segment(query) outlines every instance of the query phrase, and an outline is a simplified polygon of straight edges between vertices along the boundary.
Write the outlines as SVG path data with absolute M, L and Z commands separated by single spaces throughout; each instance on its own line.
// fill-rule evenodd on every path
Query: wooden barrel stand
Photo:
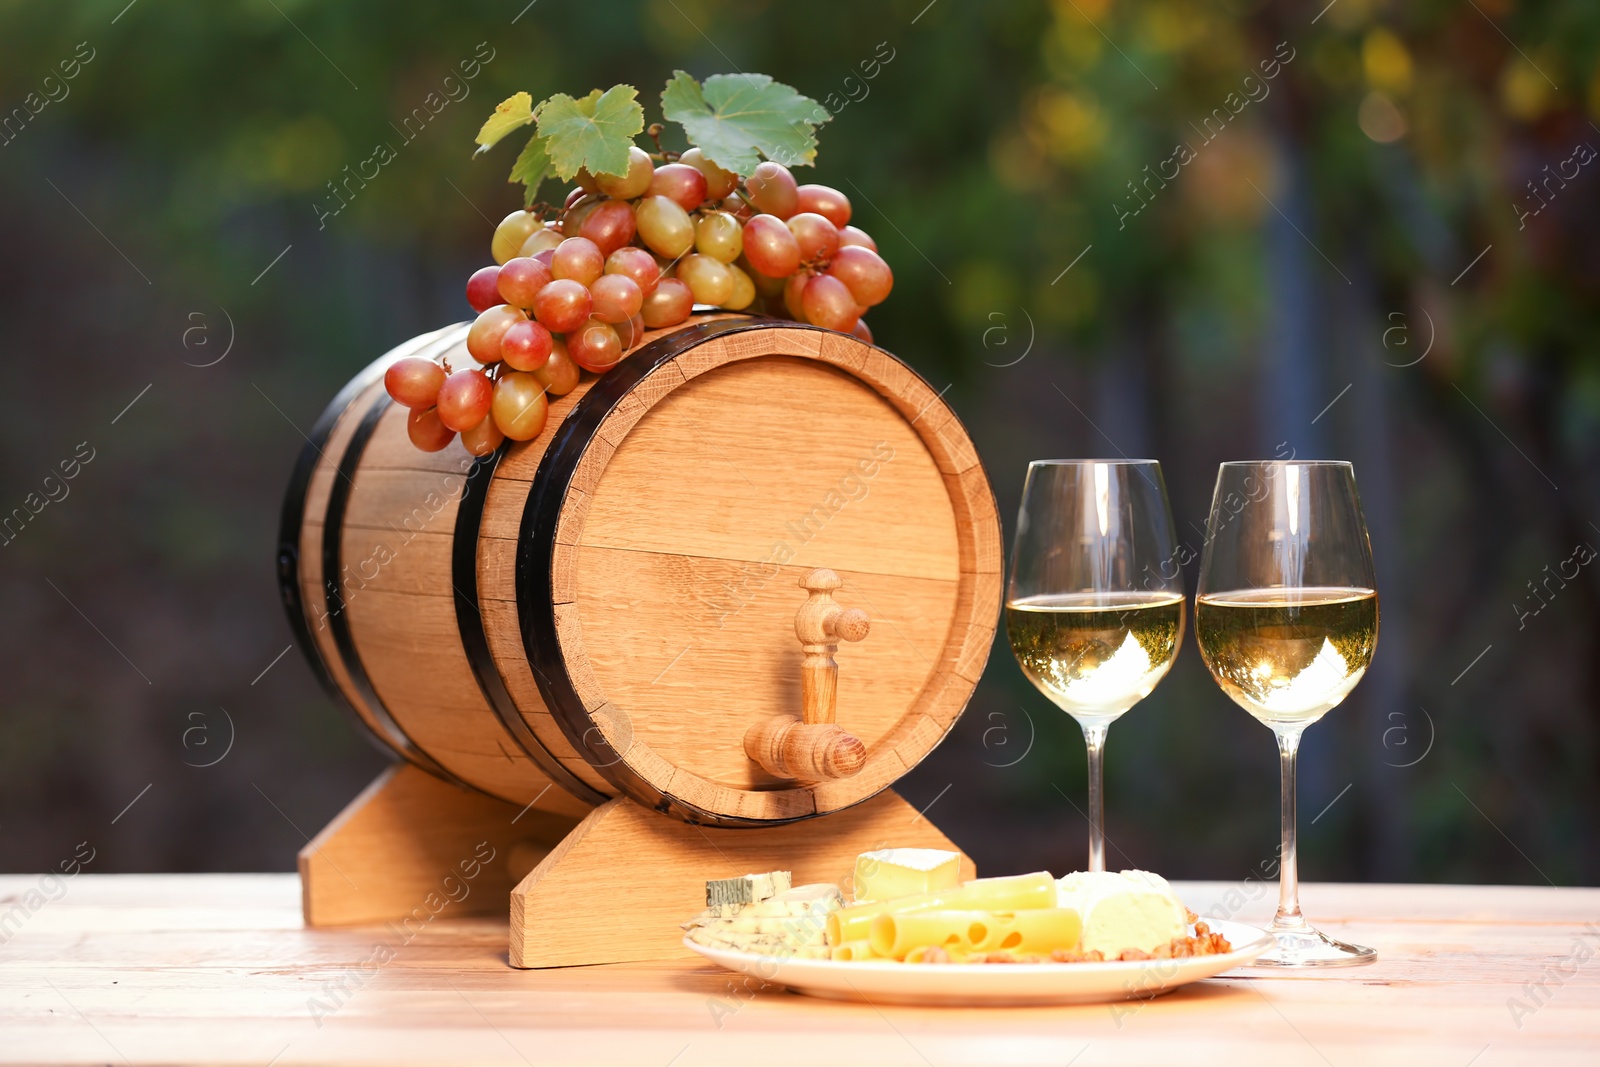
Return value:
M 522 967 L 681 956 L 676 923 L 700 909 L 705 879 L 782 867 L 803 881 L 848 881 L 857 852 L 884 846 L 954 847 L 888 787 L 942 740 L 968 701 L 988 654 L 1000 603 L 1000 528 L 988 482 L 964 428 L 931 387 L 892 355 L 843 334 L 743 316 L 710 316 L 651 337 L 614 370 L 553 401 L 545 432 L 475 461 L 459 446 L 422 454 L 405 439 L 405 413 L 385 396 L 380 376 L 392 360 L 418 354 L 469 366 L 463 325 L 417 339 L 382 358 L 347 387 L 318 423 L 286 496 L 278 563 L 285 604 L 301 645 L 328 688 L 379 745 L 405 761 L 371 786 L 301 852 L 306 921 L 314 925 L 399 919 L 435 904 L 459 912 L 497 910 L 513 882 L 511 963 Z

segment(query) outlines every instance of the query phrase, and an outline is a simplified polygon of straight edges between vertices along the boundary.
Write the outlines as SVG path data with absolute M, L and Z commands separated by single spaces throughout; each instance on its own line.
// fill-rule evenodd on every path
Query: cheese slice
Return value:
M 1075 872 L 1058 880 L 1058 907 L 1076 909 L 1082 920 L 1081 951 L 1101 951 L 1110 960 L 1129 948 L 1148 952 L 1188 933 L 1187 911 L 1164 878 L 1149 872 L 1126 870 L 1121 872 Z
M 746 874 L 736 878 L 708 880 L 706 884 L 706 903 L 708 908 L 723 906 L 752 904 L 785 892 L 791 888 L 792 877 L 789 871 L 774 871 L 760 874 Z
M 952 888 L 959 884 L 960 854 L 952 851 L 916 848 L 894 848 L 863 853 L 858 856 L 853 887 L 854 902 L 878 901 Z
M 825 935 L 827 919 L 843 903 L 838 885 L 819 883 L 789 888 L 769 898 L 744 905 L 715 905 L 682 926 L 697 943 L 749 952 L 827 958 Z

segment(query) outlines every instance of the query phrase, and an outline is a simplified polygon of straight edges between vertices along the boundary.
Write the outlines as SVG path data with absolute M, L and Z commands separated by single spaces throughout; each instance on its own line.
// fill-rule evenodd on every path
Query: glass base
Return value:
M 1329 937 L 1308 925 L 1287 927 L 1274 924 L 1266 930 L 1277 941 L 1277 946 L 1254 961 L 1253 966 L 1295 968 L 1352 966 L 1373 963 L 1378 956 L 1373 948 L 1344 943 Z

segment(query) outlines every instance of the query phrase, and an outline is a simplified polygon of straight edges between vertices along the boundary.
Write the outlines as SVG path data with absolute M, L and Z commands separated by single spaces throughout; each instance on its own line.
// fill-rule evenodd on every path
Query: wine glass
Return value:
M 1103 747 L 1110 724 L 1151 692 L 1168 671 L 1182 642 L 1184 596 L 1171 513 L 1159 463 L 1146 460 L 1041 460 L 1030 463 L 1018 519 L 1006 604 L 1007 632 L 1012 649 L 1026 676 L 1043 694 L 1080 724 L 1087 747 L 1090 837 L 1088 871 L 1104 871 Z
M 1258 966 L 1306 967 L 1362 964 L 1377 958 L 1374 949 L 1342 943 L 1319 932 L 1306 921 L 1299 910 L 1296 841 L 1296 756 L 1303 731 L 1342 701 L 1361 679 L 1373 657 L 1378 630 L 1378 607 L 1370 545 L 1350 463 L 1329 461 L 1268 461 L 1222 463 L 1215 489 L 1196 596 L 1195 629 L 1205 664 L 1223 691 L 1276 734 L 1281 770 L 1280 904 L 1270 930 L 1278 947 L 1256 960 Z

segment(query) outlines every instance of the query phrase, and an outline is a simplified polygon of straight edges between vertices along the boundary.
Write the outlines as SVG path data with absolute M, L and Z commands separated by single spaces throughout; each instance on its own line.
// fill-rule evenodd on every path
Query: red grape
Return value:
M 646 329 L 642 316 L 636 314 L 624 322 L 617 325 L 618 334 L 622 341 L 624 350 L 630 350 L 642 342 Z
M 594 316 L 608 323 L 623 323 L 639 312 L 644 296 L 639 286 L 632 278 L 620 273 L 610 273 L 604 275 L 590 285 Z
M 503 301 L 497 287 L 497 279 L 501 267 L 491 265 L 479 269 L 470 276 L 466 288 L 466 295 L 469 305 L 477 312 L 483 312 Z
M 575 184 L 584 191 L 591 193 L 599 192 L 599 187 L 593 174 L 585 167 L 580 167 L 574 178 Z
M 704 174 L 696 167 L 679 162 L 664 165 L 655 169 L 648 191 L 649 196 L 665 196 L 675 201 L 686 211 L 694 211 L 702 205 L 708 195 L 708 183 Z
M 517 257 L 509 261 L 498 270 L 498 292 L 504 302 L 518 308 L 531 308 L 538 292 L 555 278 L 549 267 L 535 258 Z
M 519 309 L 502 304 L 481 313 L 469 329 L 466 345 L 469 352 L 476 361 L 482 364 L 493 364 L 501 359 L 500 346 L 504 333 L 515 323 L 526 319 L 525 313 Z
M 757 272 L 775 278 L 787 277 L 797 270 L 801 261 L 800 247 L 787 226 L 776 216 L 769 214 L 757 214 L 745 224 L 743 232 L 743 254 Z
M 803 310 L 802 295 L 806 284 L 812 276 L 805 273 L 798 273 L 791 276 L 785 281 L 782 293 L 782 304 L 789 317 L 799 322 L 805 323 L 810 321 Z
M 567 335 L 567 347 L 569 355 L 578 366 L 596 373 L 604 373 L 621 360 L 623 353 L 623 347 L 620 336 L 613 326 L 596 318 L 592 318 L 583 325 Z
M 437 452 L 448 446 L 455 437 L 455 433 L 443 426 L 434 407 L 410 412 L 407 422 L 407 431 L 409 439 L 419 449 L 426 452 Z
M 705 176 L 708 185 L 706 198 L 720 200 L 732 193 L 737 184 L 737 176 L 706 159 L 700 148 L 691 148 L 680 155 L 679 162 L 696 168 Z
M 788 219 L 786 225 L 795 238 L 799 248 L 802 262 L 825 260 L 832 255 L 839 245 L 838 229 L 826 218 L 813 212 L 801 212 Z
M 555 279 L 572 279 L 587 287 L 603 273 L 605 256 L 595 242 L 583 237 L 574 237 L 562 242 L 555 251 L 551 263 L 552 273 Z
M 553 262 L 554 252 L 554 246 L 541 250 L 530 257 L 542 264 L 549 270 Z
M 565 332 L 581 325 L 589 318 L 592 307 L 592 299 L 588 290 L 584 285 L 574 279 L 557 279 L 544 286 L 536 296 L 533 309 L 537 320 L 552 332 Z
M 827 272 L 844 283 L 857 304 L 869 307 L 882 302 L 889 294 L 893 285 L 892 272 L 884 260 L 871 250 L 855 246 L 846 246 L 838 250 L 834 255 Z
M 812 212 L 824 216 L 837 228 L 841 228 L 848 224 L 852 213 L 851 205 L 847 197 L 841 192 L 828 186 L 817 184 L 804 184 L 797 187 L 797 211 L 802 212 Z
M 676 278 L 663 278 L 652 293 L 645 298 L 641 311 L 644 324 L 651 328 L 663 328 L 676 325 L 686 320 L 692 312 L 693 297 L 688 285 Z
M 846 285 L 836 277 L 824 274 L 811 277 L 806 281 L 801 294 L 801 304 L 807 321 L 815 325 L 844 332 L 850 332 L 859 317 L 856 303 Z
M 566 196 L 563 206 L 563 210 L 568 210 L 574 207 L 587 193 L 581 186 L 575 186 Z
M 608 255 L 629 243 L 633 238 L 636 231 L 635 217 L 631 206 L 624 201 L 608 200 L 599 204 L 582 222 L 578 230 L 578 236 L 587 239 L 595 244 L 603 255 Z
M 503 376 L 495 383 L 491 407 L 493 419 L 501 433 L 514 440 L 525 441 L 537 437 L 544 427 L 548 416 L 548 402 L 545 395 L 545 386 L 532 373 L 514 372 Z
M 860 246 L 876 252 L 877 248 L 876 242 L 865 231 L 853 226 L 848 225 L 840 227 L 840 246 Z
M 518 371 L 533 371 L 544 365 L 552 349 L 552 337 L 548 329 L 537 321 L 525 320 L 514 324 L 503 334 L 500 350 L 503 361 L 512 369 Z
M 758 211 L 774 215 L 781 219 L 786 219 L 798 210 L 798 195 L 797 186 L 790 171 L 780 163 L 765 161 L 758 165 L 744 183 L 751 201 Z
M 420 357 L 409 357 L 396 361 L 385 372 L 385 386 L 388 393 L 397 403 L 412 409 L 423 409 L 433 406 L 440 387 L 444 383 L 446 375 L 442 367 L 431 360 Z
M 874 344 L 873 335 L 864 318 L 859 318 L 851 331 L 854 336 L 868 344 Z
M 478 425 L 461 433 L 462 444 L 471 455 L 481 457 L 493 452 L 500 445 L 504 438 L 491 416 L 485 416 Z
M 572 361 L 564 341 L 556 337 L 549 357 L 545 364 L 533 373 L 533 377 L 553 396 L 564 396 L 576 387 L 580 379 L 580 368 Z
M 605 273 L 623 275 L 633 280 L 645 297 L 653 292 L 661 276 L 661 270 L 654 257 L 646 250 L 631 245 L 614 251 L 606 260 Z
M 649 188 L 654 170 L 653 164 L 648 154 L 635 145 L 629 148 L 629 158 L 626 171 L 623 175 L 595 175 L 595 182 L 602 193 L 616 200 L 630 200 L 644 195 Z
M 461 369 L 449 375 L 439 391 L 436 409 L 440 421 L 446 429 L 458 432 L 476 426 L 488 412 L 493 389 L 490 379 L 480 370 Z
M 561 236 L 570 238 L 578 235 L 581 227 L 586 220 L 597 208 L 604 201 L 599 199 L 589 199 L 562 213 L 558 227 Z

